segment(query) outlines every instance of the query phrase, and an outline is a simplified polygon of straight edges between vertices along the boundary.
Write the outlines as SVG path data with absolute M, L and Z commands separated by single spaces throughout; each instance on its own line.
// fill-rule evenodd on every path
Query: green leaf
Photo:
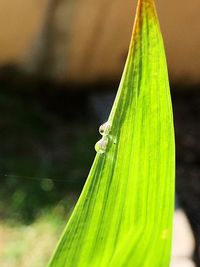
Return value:
M 133 33 L 127 60 L 119 88 L 108 122 L 106 131 L 100 143 L 96 146 L 98 151 L 84 188 L 55 252 L 49 264 L 50 267 L 159 267 L 169 267 L 171 245 L 172 223 L 174 203 L 174 165 L 175 158 L 173 121 L 169 86 L 166 62 L 162 38 L 153 0 L 139 0 L 137 10 Z

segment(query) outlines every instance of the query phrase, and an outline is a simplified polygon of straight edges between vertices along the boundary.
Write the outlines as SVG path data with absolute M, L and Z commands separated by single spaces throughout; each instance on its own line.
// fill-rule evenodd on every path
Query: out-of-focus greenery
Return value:
M 87 110 L 85 107 L 85 98 L 76 98 L 76 93 L 71 95 L 69 93 L 57 91 L 41 92 L 11 91 L 1 90 L 0 95 L 0 108 L 1 112 L 0 131 L 0 217 L 8 220 L 12 219 L 29 223 L 39 215 L 42 210 L 50 208 L 59 202 L 66 203 L 63 205 L 67 211 L 69 207 L 68 200 L 68 194 L 72 192 L 76 194 L 80 191 L 84 182 L 95 152 L 93 148 L 97 133 L 96 128 L 87 118 Z

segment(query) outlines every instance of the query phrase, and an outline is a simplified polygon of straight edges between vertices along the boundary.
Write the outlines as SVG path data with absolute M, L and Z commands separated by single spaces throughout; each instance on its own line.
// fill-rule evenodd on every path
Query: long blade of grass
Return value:
M 171 243 L 172 222 L 174 202 L 174 133 L 171 103 L 166 62 L 162 38 L 153 0 L 139 0 L 137 10 L 133 33 L 127 60 L 119 88 L 108 122 L 111 127 L 103 138 L 98 148 L 98 152 L 81 195 L 51 260 L 49 264 L 50 267 L 110 267 L 165 267 L 169 266 Z

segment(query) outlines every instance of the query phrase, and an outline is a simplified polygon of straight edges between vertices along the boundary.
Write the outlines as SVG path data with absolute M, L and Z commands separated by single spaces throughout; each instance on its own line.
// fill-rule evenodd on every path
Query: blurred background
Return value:
M 0 267 L 41 267 L 45 266 L 70 213 L 84 184 L 95 154 L 94 145 L 99 136 L 97 127 L 106 120 L 116 93 L 126 58 L 136 6 L 136 0 L 117 0 L 113 1 L 97 0 L 5 0 L 0 2 L 0 155 Z M 190 3 L 185 0 L 158 0 L 157 6 L 166 49 L 174 110 L 177 152 L 177 207 L 183 209 L 195 240 L 195 248 L 186 257 L 192 257 L 199 265 L 200 225 L 200 56 L 200 21 L 199 17 L 200 1 L 194 0 Z M 183 221 L 179 221 L 177 229 L 181 227 Z M 183 227 L 182 235 L 189 231 Z M 179 241 L 178 246 L 185 242 Z

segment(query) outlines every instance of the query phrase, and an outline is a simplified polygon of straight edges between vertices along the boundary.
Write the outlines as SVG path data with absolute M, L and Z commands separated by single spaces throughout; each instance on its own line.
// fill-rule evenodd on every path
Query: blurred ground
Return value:
M 9 225 L 2 222 L 0 224 L 0 266 L 3 267 L 42 267 L 46 266 L 50 256 L 52 252 L 64 226 L 64 219 L 49 212 L 49 213 L 42 216 L 31 225 Z

